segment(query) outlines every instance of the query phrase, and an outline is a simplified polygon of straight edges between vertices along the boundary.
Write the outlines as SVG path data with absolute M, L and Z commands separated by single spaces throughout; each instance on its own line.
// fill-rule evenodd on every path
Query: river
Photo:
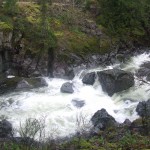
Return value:
M 108 66 L 105 68 L 100 67 L 87 70 L 81 70 L 75 77 L 72 81 L 70 80 L 74 85 L 74 94 L 69 94 L 61 93 L 60 88 L 62 84 L 68 81 L 63 79 L 53 78 L 53 79 L 45 77 L 46 82 L 48 83 L 48 87 L 33 89 L 29 91 L 18 92 L 14 92 L 0 97 L 1 106 L 3 105 L 0 110 L 0 116 L 8 119 L 12 123 L 14 128 L 19 129 L 25 122 L 27 118 L 35 118 L 39 120 L 45 124 L 45 129 L 47 136 L 53 134 L 53 136 L 61 137 L 68 136 L 76 132 L 79 127 L 79 124 L 77 124 L 77 119 L 83 118 L 84 122 L 83 124 L 82 120 L 80 126 L 85 126 L 86 122 L 88 124 L 92 115 L 98 110 L 105 108 L 109 114 L 113 116 L 118 122 L 123 122 L 127 118 L 133 121 L 138 117 L 135 109 L 139 101 L 147 100 L 150 96 L 150 88 L 148 84 L 141 84 L 141 82 L 135 79 L 135 86 L 126 91 L 116 94 L 111 97 L 104 93 L 98 80 L 93 86 L 84 85 L 82 82 L 82 78 L 85 73 L 96 70 L 102 70 L 112 68 L 120 68 L 127 71 L 134 73 L 138 70 L 141 64 L 145 62 L 150 60 L 150 53 L 145 53 L 132 57 L 129 61 L 124 64 L 116 64 L 112 66 Z M 82 108 L 77 108 L 72 102 L 73 99 L 80 100 L 84 100 L 85 104 Z M 18 134 L 16 130 L 16 134 Z

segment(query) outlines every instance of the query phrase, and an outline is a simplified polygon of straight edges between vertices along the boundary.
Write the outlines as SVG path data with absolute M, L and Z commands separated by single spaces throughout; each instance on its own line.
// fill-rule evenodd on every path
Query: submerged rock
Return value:
M 134 84 L 134 76 L 130 73 L 122 70 L 116 69 L 109 69 L 111 70 L 107 70 L 101 71 L 97 73 L 98 75 L 99 83 L 100 81 L 103 91 L 108 93 L 109 96 L 111 96 L 115 93 L 120 92 L 124 90 L 126 90 L 133 86 Z
M 61 90 L 62 93 L 73 93 L 74 92 L 73 88 L 73 84 L 69 82 L 67 82 L 63 84 L 60 90 Z
M 1 120 L 3 121 L 0 121 L 0 138 L 7 138 L 11 136 L 12 134 L 12 125 L 9 121 L 5 120 Z
M 96 77 L 96 76 L 95 72 L 90 72 L 92 73 L 88 73 L 83 77 L 82 82 L 85 84 L 89 85 L 93 85 L 95 81 Z
M 105 130 L 106 128 L 113 127 L 117 125 L 117 123 L 114 118 L 110 115 L 109 115 L 105 109 L 100 109 L 102 110 L 99 110 L 95 113 L 91 119 L 92 123 L 94 126 L 94 130 L 96 131 L 101 130 Z
M 80 108 L 84 106 L 85 105 L 85 101 L 83 100 L 74 99 L 71 101 L 74 106 L 78 108 Z

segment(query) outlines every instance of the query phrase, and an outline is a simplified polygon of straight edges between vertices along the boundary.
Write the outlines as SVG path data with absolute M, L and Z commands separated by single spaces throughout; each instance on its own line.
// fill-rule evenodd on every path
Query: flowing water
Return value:
M 14 92 L 0 97 L 1 106 L 3 105 L 0 110 L 0 116 L 4 116 L 12 123 L 15 128 L 19 128 L 21 123 L 22 125 L 27 118 L 35 118 L 39 119 L 44 118 L 45 123 L 46 127 L 45 129 L 47 134 L 51 134 L 51 132 L 55 132 L 55 136 L 63 137 L 75 133 L 76 129 L 80 127 L 77 124 L 77 120 L 80 115 L 88 122 L 93 114 L 98 110 L 105 108 L 109 114 L 113 116 L 118 122 L 123 122 L 127 118 L 132 121 L 138 117 L 136 113 L 135 109 L 139 101 L 147 100 L 150 96 L 150 88 L 148 84 L 142 84 L 142 86 L 138 80 L 136 80 L 136 85 L 128 90 L 117 94 L 114 94 L 113 97 L 109 97 L 106 93 L 104 93 L 98 81 L 92 86 L 88 86 L 83 84 L 81 80 L 83 75 L 87 72 L 95 70 L 102 70 L 110 68 L 118 68 L 135 73 L 142 63 L 150 60 L 150 54 L 145 53 L 131 58 L 131 60 L 124 64 L 116 64 L 113 66 L 109 66 L 105 68 L 100 67 L 90 70 L 83 70 L 75 76 L 75 78 L 71 81 L 74 85 L 74 94 L 65 94 L 60 92 L 60 86 L 68 80 L 54 78 L 54 79 L 45 78 L 46 82 L 48 83 L 48 87 L 41 88 L 28 91 L 20 92 Z M 73 99 L 85 100 L 85 104 L 82 108 L 78 108 L 72 104 Z

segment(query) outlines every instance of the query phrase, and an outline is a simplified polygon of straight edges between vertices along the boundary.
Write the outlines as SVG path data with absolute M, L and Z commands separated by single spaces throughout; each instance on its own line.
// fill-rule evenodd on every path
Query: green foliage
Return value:
M 0 30 L 3 31 L 12 31 L 13 30 L 13 26 L 11 24 L 4 22 L 0 22 Z
M 37 38 L 40 38 L 41 40 L 41 44 L 43 44 L 43 48 L 46 49 L 50 48 L 48 47 L 54 48 L 52 47 L 56 47 L 56 38 L 52 31 L 51 30 L 48 23 L 48 19 L 47 15 L 48 9 L 47 11 L 48 7 L 48 4 L 51 4 L 51 0 L 42 0 L 44 1 L 40 1 L 40 7 L 41 13 L 40 24 L 35 33 L 37 34 Z
M 13 22 L 11 18 L 7 16 L 3 15 L 1 15 L 0 18 L 0 30 L 3 31 L 12 31 L 13 29 Z
M 4 12 L 9 15 L 12 16 L 18 11 L 17 8 L 18 10 L 17 5 L 18 4 L 16 4 L 18 0 L 4 0 Z
M 128 40 L 134 38 L 142 37 L 145 36 L 150 35 L 150 19 L 149 15 L 150 9 L 150 2 L 147 0 L 142 0 L 144 1 L 138 0 L 110 0 L 98 0 L 98 1 L 100 5 L 100 11 L 99 22 L 106 28 L 109 35 L 113 36 L 120 37 L 120 39 L 127 38 Z
M 129 133 L 126 133 L 120 141 L 118 147 L 124 149 L 122 150 L 131 149 L 141 149 L 148 148 L 150 144 L 150 142 L 148 138 L 149 137 L 145 137 L 137 134 L 133 134 L 133 135 Z

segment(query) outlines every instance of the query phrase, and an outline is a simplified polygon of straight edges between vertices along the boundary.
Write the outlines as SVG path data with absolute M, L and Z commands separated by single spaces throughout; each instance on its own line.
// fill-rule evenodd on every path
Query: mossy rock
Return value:
M 2 78 L 4 79 L 0 81 L 0 94 L 9 93 L 7 92 L 14 91 L 14 88 L 15 90 L 19 81 L 20 83 L 21 79 L 20 77 L 16 77 L 14 78 Z
M 15 90 L 19 91 L 17 90 L 25 90 L 23 89 L 28 90 L 33 88 L 37 88 L 47 86 L 47 85 L 46 81 L 42 78 L 26 78 L 18 77 L 10 78 L 2 77 L 3 80 L 0 80 L 0 94 L 4 94 L 10 92 L 14 92 Z

